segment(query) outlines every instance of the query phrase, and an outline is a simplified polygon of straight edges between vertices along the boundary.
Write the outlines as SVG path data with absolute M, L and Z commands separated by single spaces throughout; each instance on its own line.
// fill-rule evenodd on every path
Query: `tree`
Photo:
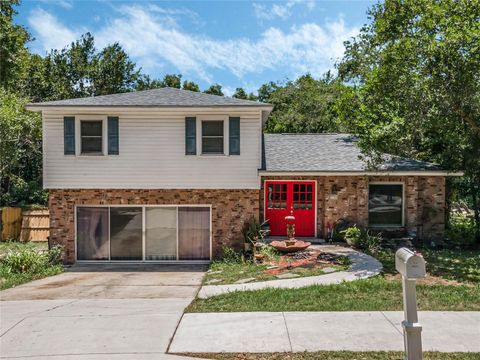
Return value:
M 19 0 L 4 0 L 0 2 L 0 86 L 6 89 L 15 90 L 18 84 L 18 81 L 24 77 L 24 73 L 28 58 L 28 50 L 25 45 L 31 39 L 29 33 L 24 27 L 13 23 L 13 18 L 17 13 L 14 7 L 19 5 Z
M 209 94 L 221 96 L 225 96 L 224 95 L 222 91 L 222 86 L 219 84 L 214 84 L 209 87 L 209 88 L 204 91 L 204 93 Z
M 181 80 L 182 76 L 181 74 L 175 75 L 177 74 L 166 74 L 162 82 L 163 87 L 168 87 L 180 89 L 181 87 Z
M 480 244 L 480 45 L 480 3 L 476 0 L 388 0 L 383 4 L 374 5 L 369 12 L 370 24 L 363 27 L 358 37 L 346 43 L 346 54 L 338 67 L 339 73 L 344 80 L 357 85 L 344 93 L 338 107 L 342 118 L 350 129 L 360 137 L 359 145 L 375 167 L 382 152 L 435 162 L 449 170 L 464 170 L 467 193 L 475 212 L 476 236 Z
M 163 87 L 163 83 L 161 80 L 157 79 L 153 79 L 148 75 L 144 74 L 140 75 L 135 86 L 135 90 L 137 91 L 161 88 Z
M 25 109 L 27 99 L 19 97 L 13 93 L 0 88 L 0 207 L 7 206 L 22 206 L 28 204 L 46 204 L 46 192 L 42 190 L 41 180 L 42 168 L 42 149 L 41 118 L 39 114 L 30 112 Z
M 140 71 L 136 69 L 135 63 L 131 61 L 128 55 L 118 43 L 115 43 L 106 47 L 99 53 L 95 55 L 92 62 L 93 70 L 92 78 L 93 84 L 93 91 L 94 95 L 102 95 L 132 91 L 137 83 L 140 76 Z
M 337 79 L 335 79 L 328 73 L 322 78 L 317 80 L 308 74 L 300 77 L 294 81 L 287 82 L 284 86 L 274 85 L 270 84 L 269 91 L 275 88 L 265 100 L 272 104 L 274 108 L 265 127 L 267 132 L 284 132 L 295 133 L 302 132 L 311 133 L 336 132 L 341 130 L 336 110 L 336 103 L 342 92 L 345 86 Z M 265 93 L 260 96 L 264 98 Z
M 197 92 L 201 91 L 200 90 L 199 85 L 193 82 L 185 80 L 183 83 L 183 87 L 182 85 L 183 90 L 187 90 Z
M 247 93 L 244 89 L 240 87 L 241 88 L 236 88 L 236 90 L 232 97 L 240 99 L 255 101 L 258 98 L 252 93 L 247 94 Z
M 268 103 L 269 100 L 271 95 L 280 87 L 277 83 L 271 82 L 259 86 L 261 87 L 258 89 L 258 93 L 257 100 L 261 102 Z

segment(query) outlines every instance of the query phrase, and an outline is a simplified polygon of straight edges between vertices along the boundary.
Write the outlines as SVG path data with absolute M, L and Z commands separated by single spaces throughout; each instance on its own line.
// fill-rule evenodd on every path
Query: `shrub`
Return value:
M 253 215 L 245 225 L 242 231 L 243 237 L 245 243 L 250 243 L 254 244 L 258 242 L 265 243 L 265 238 L 268 234 L 268 231 L 262 228 L 265 226 L 266 222 L 260 223 Z
M 372 234 L 367 230 L 361 229 L 355 225 L 354 225 L 341 232 L 344 236 L 346 242 L 351 246 L 365 251 L 369 253 L 374 254 L 381 250 L 381 246 L 382 238 L 380 234 Z
M 222 262 L 227 263 L 240 263 L 242 259 L 242 258 L 241 254 L 236 251 L 232 248 L 224 246 L 222 250 L 223 250 L 223 255 Z
M 466 214 L 462 212 L 452 212 L 450 215 L 449 222 L 447 227 L 446 236 L 447 240 L 451 245 L 458 246 L 470 246 L 474 245 L 475 241 L 475 225 L 473 219 Z
M 37 250 L 30 248 L 26 248 L 14 251 L 10 251 L 0 260 L 2 265 L 7 272 L 19 274 L 26 273 L 40 273 L 49 267 L 60 263 L 62 247 L 56 246 L 50 250 L 43 252 L 38 252 Z

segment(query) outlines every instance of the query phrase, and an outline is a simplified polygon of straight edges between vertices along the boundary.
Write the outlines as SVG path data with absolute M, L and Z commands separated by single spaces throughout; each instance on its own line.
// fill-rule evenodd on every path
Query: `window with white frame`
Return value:
M 369 184 L 369 225 L 374 227 L 391 226 L 403 226 L 403 184 Z
M 103 155 L 103 122 L 100 120 L 80 120 L 80 153 L 86 155 Z
M 224 154 L 224 120 L 203 120 L 201 129 L 202 133 L 201 134 L 202 154 Z

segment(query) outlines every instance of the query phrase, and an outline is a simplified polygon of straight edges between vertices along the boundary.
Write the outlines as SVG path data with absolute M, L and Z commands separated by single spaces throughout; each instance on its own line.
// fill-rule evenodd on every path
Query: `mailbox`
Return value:
M 402 248 L 397 251 L 395 257 L 395 263 L 396 269 L 404 278 L 409 279 L 413 279 L 422 278 L 426 276 L 425 260 L 422 256 L 406 248 Z

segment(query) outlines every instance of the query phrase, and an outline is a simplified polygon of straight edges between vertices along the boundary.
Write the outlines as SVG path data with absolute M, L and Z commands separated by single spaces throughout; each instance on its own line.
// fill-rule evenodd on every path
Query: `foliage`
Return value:
M 288 81 L 284 86 L 272 85 L 265 92 L 272 91 L 265 101 L 273 105 L 274 109 L 270 115 L 266 125 L 266 132 L 282 133 L 310 133 L 337 132 L 343 129 L 339 123 L 335 105 L 345 86 L 338 79 L 334 79 L 328 72 L 325 76 L 317 80 L 308 74 L 300 77 L 294 81 Z
M 213 95 L 224 96 L 224 95 L 222 91 L 222 86 L 219 84 L 214 84 L 212 85 L 204 91 L 204 93 Z
M 265 243 L 265 238 L 268 234 L 268 231 L 264 229 L 266 222 L 260 223 L 255 216 L 251 216 L 249 220 L 244 224 L 242 231 L 243 238 L 245 243 L 250 243 L 254 244 L 258 242 Z
M 342 93 L 337 107 L 341 120 L 350 131 L 358 135 L 360 147 L 373 168 L 381 162 L 381 154 L 385 153 L 437 163 L 449 170 L 465 170 L 464 195 L 471 197 L 475 212 L 476 236 L 480 243 L 480 49 L 480 3 L 476 0 L 424 0 L 388 0 L 372 7 L 369 12 L 370 23 L 362 28 L 358 37 L 345 43 L 346 49 L 345 55 L 338 67 L 340 77 L 353 86 Z
M 242 259 L 242 258 L 241 254 L 231 247 L 225 246 L 222 249 L 223 253 L 222 260 L 222 262 L 227 263 L 240 263 Z
M 25 66 L 28 59 L 28 51 L 24 45 L 30 40 L 30 35 L 24 27 L 13 23 L 13 18 L 17 13 L 14 7 L 19 4 L 19 0 L 5 0 L 0 2 L 0 87 L 12 90 L 16 85 L 16 80 L 20 77 L 24 76 Z
M 354 225 L 340 232 L 344 235 L 345 241 L 351 246 L 365 251 L 371 254 L 375 254 L 381 250 L 381 245 L 382 239 L 380 235 L 373 234 L 368 230 L 361 229 Z
M 247 92 L 242 88 L 236 88 L 236 90 L 232 97 L 235 98 L 241 99 L 254 101 L 256 100 L 256 96 L 252 93 L 247 94 Z
M 475 226 L 473 217 L 469 216 L 461 212 L 452 212 L 449 217 L 449 220 L 446 232 L 447 243 L 451 244 L 451 245 L 464 247 L 466 246 L 473 245 L 475 241 Z
M 61 263 L 61 257 L 62 247 L 58 246 L 54 247 L 50 250 L 39 250 L 35 245 L 37 244 L 28 243 L 10 242 L 1 244 L 0 253 L 0 288 L 3 289 L 36 279 L 56 274 L 63 271 Z
M 198 85 L 199 84 L 193 83 L 195 82 L 185 80 L 182 86 L 183 90 L 187 90 L 197 92 L 201 91 Z
M 46 193 L 42 190 L 41 183 L 42 166 L 41 119 L 39 115 L 25 110 L 26 99 L 21 98 L 0 88 L 0 206 L 22 206 L 33 203 L 46 204 Z
M 476 250 L 439 250 L 423 249 L 421 252 L 427 263 L 427 269 L 429 274 L 447 279 L 464 282 L 468 282 L 480 284 L 480 251 Z

